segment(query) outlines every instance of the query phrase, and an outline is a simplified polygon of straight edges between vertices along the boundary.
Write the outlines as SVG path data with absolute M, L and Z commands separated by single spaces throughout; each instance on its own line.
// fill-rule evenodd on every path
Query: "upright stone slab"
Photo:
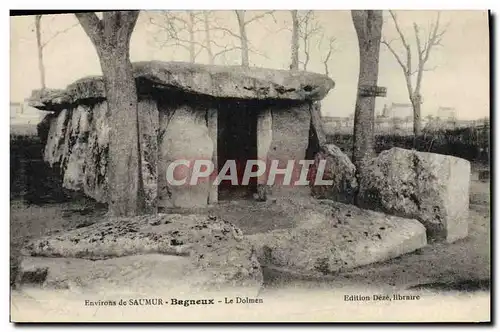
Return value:
M 68 111 L 64 108 L 58 115 L 50 120 L 50 127 L 44 152 L 44 160 L 50 164 L 51 166 L 60 162 L 63 154 L 65 131 L 66 133 L 66 127 L 68 120 Z
M 203 178 L 197 181 L 196 185 L 190 185 L 190 180 L 193 174 L 193 165 L 196 160 L 212 160 L 214 147 L 209 135 L 206 119 L 206 110 L 200 109 L 195 109 L 187 105 L 182 105 L 176 109 L 169 123 L 161 144 L 164 161 L 168 172 L 168 167 L 174 162 L 181 160 L 188 161 L 190 166 L 177 166 L 174 170 L 174 179 L 181 181 L 186 178 L 185 184 L 177 185 L 167 182 L 168 191 L 170 194 L 167 202 L 162 202 L 162 206 L 190 208 L 207 206 L 209 197 L 211 184 L 209 178 Z
M 89 125 L 90 129 L 85 157 L 85 169 L 84 192 L 91 197 L 100 202 L 104 203 L 108 201 L 107 182 L 107 175 L 106 177 L 108 155 L 109 137 L 110 124 L 107 115 L 107 103 L 103 102 L 97 104 L 92 107 L 91 116 L 91 121 Z
M 394 148 L 383 152 L 368 165 L 367 172 L 361 181 L 359 192 L 360 203 L 367 208 L 376 209 L 410 218 L 414 218 L 422 222 L 426 228 L 429 240 L 452 242 L 467 236 L 468 232 L 469 197 L 470 175 L 470 163 L 463 159 L 450 156 L 431 153 L 420 152 L 398 148 Z
M 311 119 L 311 123 L 314 130 L 320 146 L 322 146 L 326 145 L 326 136 L 325 132 L 323 128 L 321 116 L 321 104 L 317 101 L 311 103 L 310 107 Z
M 138 104 L 139 124 L 139 131 L 141 146 L 141 164 L 143 184 L 146 203 L 146 211 L 149 213 L 154 213 L 157 211 L 158 189 L 158 142 L 157 138 L 159 127 L 159 114 L 156 101 L 149 99 L 140 100 Z
M 347 155 L 342 152 L 338 147 L 333 144 L 327 144 L 320 147 L 320 151 L 315 156 L 315 163 L 312 168 L 311 185 L 311 192 L 314 197 L 330 199 L 335 201 L 347 203 L 353 203 L 354 198 L 357 187 L 357 181 L 355 176 L 356 168 Z M 333 185 L 315 185 L 314 183 L 316 172 L 322 159 L 325 164 L 324 172 L 321 179 L 332 181 Z
M 91 109 L 88 107 L 81 105 L 72 110 L 71 120 L 67 127 L 66 140 L 67 141 L 65 149 L 64 169 L 63 186 L 68 189 L 75 190 L 81 190 L 83 187 L 85 176 L 85 156 L 88 142 L 89 130 L 89 116 Z
M 273 137 L 272 126 L 272 112 L 269 108 L 260 111 L 257 116 L 257 156 L 258 160 L 265 162 L 267 168 L 269 165 L 268 160 L 268 156 L 272 141 Z M 265 201 L 270 191 L 269 187 L 267 185 L 267 171 L 264 174 L 258 177 L 257 182 L 257 196 L 258 200 Z
M 308 103 L 288 108 L 272 108 L 272 138 L 267 157 L 269 171 L 270 163 L 274 160 L 279 161 L 279 169 L 285 169 L 289 160 L 294 162 L 294 170 L 291 178 L 290 185 L 284 184 L 284 175 L 276 176 L 275 181 L 271 189 L 273 197 L 286 197 L 293 196 L 310 195 L 310 191 L 309 186 L 298 186 L 294 185 L 295 181 L 299 180 L 301 169 L 300 161 L 305 159 L 309 140 L 309 134 L 311 117 Z
M 209 108 L 207 112 L 207 119 L 208 133 L 213 145 L 212 162 L 214 166 L 214 174 L 215 174 L 218 166 L 217 147 L 217 140 L 218 122 L 217 109 L 213 108 Z M 218 202 L 218 186 L 213 184 L 214 177 L 211 175 L 210 182 L 209 204 L 214 204 Z
M 161 209 L 171 207 L 171 194 L 167 185 L 167 181 L 166 176 L 168 155 L 167 154 L 168 141 L 163 138 L 165 138 L 169 122 L 176 109 L 158 101 L 159 119 L 159 125 L 157 137 L 158 143 L 158 165 L 157 169 L 158 173 L 158 208 Z

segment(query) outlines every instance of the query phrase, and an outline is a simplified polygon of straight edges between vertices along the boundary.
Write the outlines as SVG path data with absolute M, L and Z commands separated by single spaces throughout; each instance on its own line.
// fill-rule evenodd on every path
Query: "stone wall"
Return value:
M 108 202 L 106 170 L 108 155 L 109 133 L 109 127 L 106 101 L 90 106 L 79 105 L 75 108 L 65 109 L 50 119 L 50 127 L 44 152 L 44 160 L 52 166 L 57 165 L 61 171 L 65 188 L 77 191 L 82 191 L 87 195 L 100 202 Z M 141 135 L 142 167 L 142 173 L 148 211 L 155 211 L 157 203 L 157 152 L 158 111 L 154 102 L 145 100 L 139 102 L 139 122 Z
M 217 120 L 217 106 L 201 103 L 194 107 L 186 101 L 173 106 L 169 100 L 160 100 L 144 99 L 139 102 L 139 128 L 141 144 L 141 167 L 148 212 L 154 212 L 159 207 L 164 209 L 177 207 L 186 208 L 203 207 L 218 201 L 218 190 L 212 185 L 214 177 L 200 179 L 195 186 L 189 184 L 194 160 L 211 160 L 217 165 Z M 44 159 L 51 165 L 60 165 L 64 187 L 76 191 L 81 191 L 100 202 L 108 202 L 107 178 L 106 174 L 110 126 L 108 121 L 106 101 L 89 106 L 80 105 L 74 108 L 66 109 L 51 117 Z M 282 185 L 283 176 L 278 175 L 270 193 L 274 197 L 310 195 L 310 188 L 306 186 L 293 186 L 294 182 L 299 179 L 301 168 L 297 161 L 305 159 L 309 141 L 311 118 L 309 102 L 297 105 L 284 104 L 264 106 L 257 116 L 257 143 L 258 159 L 268 161 L 268 171 L 272 160 L 279 160 L 279 168 L 285 168 L 290 160 L 295 162 L 291 185 Z M 186 174 L 188 183 L 178 186 L 169 184 L 166 179 L 168 166 L 173 162 L 180 159 L 191 161 L 190 167 L 178 166 L 176 171 L 189 170 Z M 263 184 L 268 179 L 264 176 L 259 179 L 259 184 Z
M 221 189 L 210 185 L 212 178 L 195 186 L 171 187 L 166 180 L 168 165 L 176 159 L 197 159 L 212 160 L 216 165 L 226 144 L 217 145 L 222 127 L 220 114 L 228 109 L 240 124 L 249 124 L 246 146 L 240 151 L 242 136 L 238 134 L 226 141 L 231 143 L 231 159 L 244 159 L 280 160 L 280 167 L 285 167 L 289 160 L 297 161 L 305 159 L 308 146 L 311 121 L 311 105 L 315 106 L 313 126 L 319 129 L 319 103 L 334 86 L 334 82 L 325 75 L 301 71 L 278 70 L 267 68 L 244 68 L 240 66 L 219 66 L 174 62 L 147 61 L 132 64 L 139 101 L 139 133 L 140 137 L 142 178 L 148 207 L 151 213 L 159 207 L 197 207 L 218 202 Z M 49 117 L 50 127 L 44 157 L 49 164 L 60 166 L 66 188 L 82 191 L 99 202 L 108 202 L 107 178 L 106 174 L 110 126 L 107 114 L 106 91 L 103 77 L 93 76 L 82 78 L 70 84 L 64 89 L 54 89 L 34 90 L 29 100 L 30 106 L 55 113 Z M 311 192 L 307 186 L 298 187 L 275 185 L 274 194 L 278 196 Z M 243 110 L 253 116 L 259 111 L 258 119 L 244 119 L 238 111 Z M 260 136 L 255 147 L 255 124 Z M 298 178 L 301 169 L 297 168 L 293 181 Z M 255 182 L 249 188 L 253 191 Z

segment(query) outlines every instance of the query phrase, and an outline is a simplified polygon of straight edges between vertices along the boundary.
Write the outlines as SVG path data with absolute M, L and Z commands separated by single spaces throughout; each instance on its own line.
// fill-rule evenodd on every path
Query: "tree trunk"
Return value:
M 40 78 L 40 82 L 41 90 L 43 91 L 46 89 L 45 72 L 43 57 L 43 48 L 41 38 L 41 26 L 40 26 L 42 15 L 36 15 L 35 18 L 35 27 L 37 44 L 38 56 L 38 63 Z
M 299 66 L 299 23 L 297 10 L 293 10 L 291 11 L 292 21 L 292 29 L 291 52 L 291 64 L 290 69 L 293 70 L 298 70 Z
M 188 27 L 189 35 L 189 39 L 190 43 L 189 44 L 190 62 L 194 64 L 196 56 L 195 51 L 195 47 L 194 32 L 195 20 L 193 11 L 189 11 L 189 23 Z
M 413 131 L 415 139 L 416 140 L 421 134 L 421 99 L 419 94 L 417 92 L 411 99 L 411 101 L 413 109 Z
M 141 166 L 140 135 L 138 131 L 138 106 L 136 86 L 128 51 L 129 50 L 110 52 L 102 56 L 101 65 L 105 80 L 109 119 L 109 123 L 112 124 L 109 134 L 109 156 L 107 169 L 108 179 L 108 188 L 110 196 L 110 203 L 109 208 L 112 215 L 119 216 L 137 215 L 144 211 L 145 205 Z
M 307 70 L 307 66 L 310 58 L 309 51 L 308 37 L 306 36 L 303 37 L 304 56 L 303 70 L 305 71 Z
M 237 10 L 236 13 L 238 20 L 240 35 L 242 59 L 242 66 L 247 67 L 249 67 L 249 57 L 248 42 L 244 17 L 244 11 L 240 10 Z
M 363 175 L 365 164 L 374 154 L 373 144 L 374 132 L 374 118 L 375 96 L 364 96 L 360 95 L 360 88 L 363 86 L 373 87 L 377 85 L 381 34 L 382 24 L 382 11 L 361 11 L 351 10 L 353 21 L 358 38 L 360 57 L 360 65 L 358 83 L 358 94 L 355 108 L 353 150 L 353 162 L 357 169 L 357 177 L 361 178 Z
M 142 214 L 145 210 L 145 202 L 141 166 L 141 155 L 138 112 L 138 105 L 136 85 L 129 55 L 130 40 L 138 15 L 138 11 L 125 11 L 121 12 L 104 12 L 102 21 L 93 13 L 79 13 L 75 14 L 97 50 L 104 78 L 110 128 L 107 171 L 109 200 L 109 213 L 115 216 L 130 216 Z
M 210 26 L 209 25 L 208 12 L 204 10 L 204 23 L 205 31 L 206 47 L 208 55 L 208 60 L 210 65 L 214 65 L 214 57 L 211 46 Z

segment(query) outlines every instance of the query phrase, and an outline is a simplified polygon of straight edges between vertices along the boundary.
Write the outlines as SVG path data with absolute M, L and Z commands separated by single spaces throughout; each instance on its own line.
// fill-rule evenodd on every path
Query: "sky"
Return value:
M 427 66 L 433 70 L 424 72 L 421 93 L 423 97 L 422 116 L 435 115 L 438 107 L 455 107 L 458 119 L 478 119 L 489 115 L 489 40 L 488 15 L 486 11 L 441 11 L 441 22 L 447 29 L 440 46 L 432 50 Z M 315 11 L 315 16 L 322 33 L 311 40 L 308 71 L 324 73 L 324 66 L 322 62 L 328 51 L 328 38 L 335 38 L 334 49 L 329 62 L 329 75 L 335 82 L 335 88 L 323 99 L 322 114 L 329 116 L 348 116 L 354 111 L 359 67 L 359 52 L 357 38 L 349 11 Z M 42 42 L 50 39 L 43 51 L 47 88 L 63 88 L 81 77 L 102 74 L 96 52 L 88 37 L 72 14 L 43 16 L 42 21 Z M 10 77 L 11 101 L 20 102 L 29 96 L 32 90 L 40 88 L 34 16 L 20 16 L 10 18 L 11 34 L 11 73 Z M 277 11 L 247 25 L 248 39 L 256 53 L 250 53 L 250 65 L 278 69 L 288 69 L 290 64 L 291 16 L 289 11 Z M 130 54 L 132 61 L 160 60 L 165 61 L 189 61 L 188 53 L 182 47 L 161 47 L 166 35 L 165 31 L 151 23 L 151 19 L 158 23 L 162 13 L 142 11 L 132 36 Z M 394 57 L 385 46 L 381 45 L 378 86 L 387 87 L 387 96 L 377 98 L 376 112 L 380 112 L 385 104 L 409 102 L 403 72 Z M 413 23 L 419 24 L 423 39 L 432 21 L 438 16 L 436 11 L 396 11 L 398 21 L 412 48 L 416 47 Z M 235 11 L 215 11 L 210 13 L 211 22 L 238 33 Z M 384 11 L 383 37 L 387 40 L 391 40 L 398 53 L 403 54 L 393 22 L 388 11 Z M 236 65 L 240 63 L 241 54 L 236 50 L 216 59 L 218 64 Z M 233 37 L 214 30 L 212 36 L 218 45 L 238 45 L 238 41 Z M 207 63 L 208 59 L 205 51 L 201 50 L 196 62 Z M 247 11 L 245 16 L 249 19 L 264 12 Z M 200 31 L 195 37 L 202 44 L 204 35 Z M 301 51 L 301 59 L 305 58 Z M 181 16 L 186 14 L 177 12 Z

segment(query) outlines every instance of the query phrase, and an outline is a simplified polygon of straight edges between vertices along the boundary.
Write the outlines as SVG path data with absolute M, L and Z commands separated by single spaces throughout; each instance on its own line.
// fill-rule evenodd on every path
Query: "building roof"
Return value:
M 270 99 L 300 101 L 322 100 L 334 86 L 333 80 L 322 74 L 300 71 L 279 70 L 253 67 L 206 65 L 181 62 L 169 62 L 151 61 L 133 63 L 134 76 L 139 84 L 150 84 L 154 89 L 175 91 L 221 98 L 233 98 L 251 100 L 261 100 Z M 30 101 L 30 106 L 45 110 L 56 110 L 88 100 L 105 98 L 104 80 L 100 75 L 81 79 L 69 85 L 65 90 L 46 90 L 42 93 L 38 90 L 33 91 Z

